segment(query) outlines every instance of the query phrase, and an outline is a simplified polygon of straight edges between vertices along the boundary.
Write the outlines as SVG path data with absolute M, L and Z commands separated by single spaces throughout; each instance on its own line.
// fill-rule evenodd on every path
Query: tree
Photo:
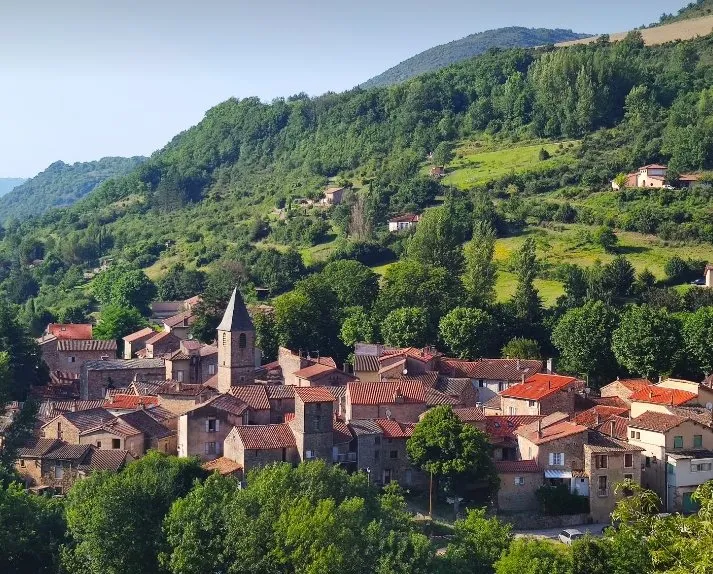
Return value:
M 463 252 L 462 243 L 464 239 L 462 225 L 455 214 L 454 201 L 447 201 L 444 206 L 427 210 L 422 216 L 415 231 L 408 244 L 407 253 L 409 258 L 426 264 L 444 268 L 454 275 L 460 275 L 463 268 Z
M 459 358 L 468 359 L 476 359 L 487 355 L 495 330 L 495 322 L 492 316 L 482 310 L 473 308 L 457 307 L 451 311 L 440 320 L 439 333 L 441 340 L 445 343 L 449 350 Z
M 439 143 L 433 152 L 432 160 L 435 166 L 445 166 L 452 161 L 453 155 L 453 145 L 449 142 L 444 141 Z
M 568 549 L 563 545 L 554 544 L 550 541 L 522 538 L 513 541 L 509 548 L 495 564 L 495 574 L 571 574 L 572 562 Z
M 516 256 L 516 260 L 518 280 L 516 291 L 511 301 L 514 316 L 524 324 L 524 328 L 531 328 L 540 322 L 542 311 L 542 303 L 538 292 L 534 286 L 534 282 L 538 267 L 534 240 L 528 236 Z
M 378 333 L 378 326 L 372 315 L 370 315 L 363 307 L 352 307 L 345 310 L 345 316 L 340 329 L 340 338 L 347 348 L 353 348 L 356 342 L 362 342 L 373 343 L 377 341 Z
M 713 307 L 704 307 L 699 309 L 685 318 L 683 326 L 683 334 L 685 349 L 690 356 L 694 359 L 699 370 L 706 375 L 713 373 Z
M 620 190 L 625 188 L 628 181 L 628 174 L 624 173 L 620 173 L 615 176 L 615 177 L 613 181 L 617 186 Z
M 505 345 L 501 351 L 501 356 L 507 358 L 514 358 L 538 360 L 542 358 L 542 353 L 538 342 L 532 339 L 520 338 L 513 338 Z
M 390 312 L 381 324 L 381 331 L 385 344 L 400 347 L 422 347 L 428 344 L 428 335 L 429 331 L 427 314 L 424 309 L 416 307 L 405 307 L 396 309 Z
M 109 304 L 102 309 L 99 320 L 93 331 L 93 335 L 96 339 L 103 340 L 115 340 L 120 341 L 123 337 L 149 325 L 141 314 L 139 310 L 133 307 L 126 307 L 119 304 Z
M 409 458 L 416 467 L 420 468 L 439 480 L 446 491 L 456 496 L 455 501 L 475 483 L 482 482 L 490 495 L 497 491 L 498 479 L 490 453 L 490 445 L 487 437 L 482 431 L 462 422 L 449 406 L 438 406 L 428 411 L 414 429 L 412 436 L 408 439 L 406 447 Z
M 621 301 L 627 298 L 631 293 L 635 278 L 635 270 L 629 261 L 625 258 L 621 256 L 617 256 L 608 264 L 603 269 L 602 281 L 605 289 L 611 293 L 613 301 Z
M 454 538 L 448 545 L 446 549 L 444 571 L 450 572 L 454 574 L 470 574 L 474 572 L 481 574 L 493 574 L 495 563 L 508 548 L 513 539 L 512 528 L 508 523 L 502 522 L 496 518 L 487 518 L 484 509 L 469 510 L 465 519 L 457 520 L 454 525 Z
M 471 305 L 478 308 L 487 308 L 494 303 L 496 298 L 495 289 L 497 278 L 497 267 L 493 259 L 494 255 L 496 234 L 490 223 L 478 221 L 474 226 L 473 237 L 465 246 L 465 271 L 463 277 L 463 284 L 468 296 Z
M 162 527 L 164 519 L 174 501 L 188 494 L 195 480 L 206 476 L 197 459 L 169 457 L 153 451 L 140 459 L 131 463 L 119 473 L 96 473 L 76 483 L 69 492 L 66 501 L 66 517 L 69 530 L 75 544 L 63 558 L 71 570 L 95 573 L 120 574 L 126 572 L 159 572 L 158 555 L 165 543 L 165 534 Z
M 574 541 L 572 545 L 572 574 L 609 574 L 612 570 L 610 562 L 610 552 L 609 545 L 606 541 L 595 539 L 590 537 L 587 537 Z
M 137 309 L 144 315 L 150 314 L 150 304 L 155 298 L 157 293 L 156 286 L 148 278 L 143 271 L 137 270 L 126 272 L 120 275 L 112 285 L 111 294 L 111 301 L 113 304 L 133 307 Z
M 607 226 L 600 226 L 594 233 L 593 237 L 595 242 L 604 249 L 605 252 L 610 253 L 614 251 L 618 242 L 618 238 L 612 229 Z
M 357 261 L 351 260 L 339 260 L 328 263 L 322 272 L 322 276 L 336 294 L 342 307 L 360 306 L 366 308 L 372 308 L 379 291 L 378 275 L 365 265 Z
M 599 375 L 604 376 L 612 375 L 611 370 L 615 363 L 611 348 L 611 341 L 612 333 L 617 324 L 618 315 L 614 309 L 599 301 L 589 301 L 582 307 L 571 309 L 559 320 L 552 332 L 552 341 L 561 354 L 562 365 L 564 370 L 575 374 Z
M 545 161 L 551 158 L 550 154 L 545 148 L 541 148 L 539 152 L 538 153 L 538 157 L 540 161 Z
M 206 285 L 206 273 L 193 269 L 186 269 L 181 263 L 171 268 L 165 276 L 157 282 L 158 297 L 162 300 L 167 301 L 181 301 L 190 298 L 203 292 Z
M 665 310 L 655 309 L 645 305 L 631 307 L 622 315 L 619 326 L 612 335 L 612 350 L 619 364 L 632 373 L 653 379 L 657 374 L 669 374 L 676 364 L 682 348 L 681 327 L 679 321 Z
M 264 363 L 275 361 L 278 357 L 278 350 L 279 344 L 276 320 L 272 313 L 262 313 L 256 312 L 252 317 L 253 325 L 255 329 L 255 346 L 262 351 L 262 359 Z
M 7 574 L 41 573 L 52 574 L 59 571 L 59 549 L 66 539 L 66 529 L 61 502 L 55 499 L 34 495 L 16 482 L 6 488 L 0 487 L 0 571 Z

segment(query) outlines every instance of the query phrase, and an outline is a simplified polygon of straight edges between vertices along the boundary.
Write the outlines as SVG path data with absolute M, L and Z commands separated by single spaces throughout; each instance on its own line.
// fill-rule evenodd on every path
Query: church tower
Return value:
M 255 368 L 255 330 L 242 297 L 237 289 L 234 289 L 231 297 L 221 322 L 217 328 L 218 364 L 218 389 L 220 393 L 227 393 L 231 387 L 250 384 L 254 384 Z

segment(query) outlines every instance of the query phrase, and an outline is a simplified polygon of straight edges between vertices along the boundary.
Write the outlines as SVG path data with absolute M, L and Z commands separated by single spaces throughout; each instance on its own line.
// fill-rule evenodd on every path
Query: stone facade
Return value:
M 583 469 L 583 447 L 587 437 L 587 429 L 583 431 L 566 437 L 545 442 L 539 445 L 520 435 L 517 435 L 520 458 L 526 460 L 536 460 L 539 467 L 543 469 L 572 471 L 571 470 Z M 563 457 L 555 456 L 561 454 L 565 455 Z
M 411 465 L 406 449 L 407 438 L 382 438 L 381 461 L 380 470 L 376 464 L 370 478 L 378 484 L 386 485 L 393 481 L 398 482 L 401 487 L 423 490 L 428 488 L 429 480 L 428 475 Z
M 501 407 L 503 415 L 535 415 L 546 416 L 558 412 L 562 412 L 572 415 L 575 411 L 575 393 L 568 390 L 563 390 L 538 400 L 530 400 L 501 396 Z
M 125 388 L 136 378 L 140 380 L 162 380 L 166 374 L 163 359 L 133 359 L 128 361 L 122 360 L 98 361 L 85 362 L 82 366 L 80 377 L 80 397 L 84 400 L 105 398 L 107 388 Z
M 128 436 L 105 429 L 101 429 L 94 432 L 84 434 L 79 437 L 79 443 L 74 444 L 83 444 L 92 445 L 101 450 L 127 450 L 135 459 L 145 455 L 144 437 L 143 433 L 135 434 Z
M 630 479 L 639 485 L 641 481 L 641 452 L 635 448 L 628 452 L 624 450 L 616 451 L 612 450 L 604 451 L 597 451 L 596 447 L 584 444 L 584 473 L 589 477 L 589 489 L 590 511 L 592 517 L 595 522 L 608 522 L 617 502 L 623 497 L 623 493 L 615 494 L 615 486 L 626 479 Z
M 497 504 L 499 512 L 507 513 L 524 512 L 535 512 L 539 509 L 539 505 L 536 495 L 537 490 L 544 485 L 544 476 L 542 472 L 509 472 L 499 473 L 500 484 L 497 496 Z
M 255 331 L 242 298 L 235 288 L 217 331 L 218 359 L 218 390 L 222 393 L 227 393 L 232 386 L 253 384 L 255 380 Z
M 246 473 L 252 469 L 261 467 L 278 462 L 284 462 L 297 465 L 300 461 L 300 456 L 297 448 L 293 446 L 273 448 L 268 448 L 257 450 L 245 449 L 243 444 L 236 432 L 232 431 L 225 440 L 225 457 L 237 462 L 243 467 L 243 472 Z
M 353 419 L 380 419 L 390 418 L 403 422 L 418 422 L 420 415 L 428 409 L 425 403 L 388 403 L 376 405 L 354 405 L 348 400 L 347 402 L 346 415 L 347 422 Z
M 297 393 L 295 399 L 295 418 L 290 424 L 294 435 L 300 460 L 320 459 L 332 461 L 334 405 L 333 401 L 325 402 L 304 402 Z
M 217 373 L 218 359 L 217 353 L 204 357 L 198 355 L 179 359 L 166 358 L 166 378 L 191 384 L 203 384 Z
M 184 413 L 179 417 L 177 449 L 178 456 L 183 457 L 197 456 L 203 461 L 213 460 L 223 455 L 224 442 L 233 426 L 247 424 L 249 415 L 247 410 L 241 415 L 235 415 L 214 407 L 209 403 Z

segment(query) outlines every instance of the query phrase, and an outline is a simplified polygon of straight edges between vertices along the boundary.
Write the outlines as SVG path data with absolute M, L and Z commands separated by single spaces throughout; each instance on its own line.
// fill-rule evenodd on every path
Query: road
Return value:
M 556 539 L 561 531 L 566 528 L 553 528 L 555 529 L 533 530 L 514 530 L 516 538 L 526 537 L 545 538 Z M 597 524 L 590 524 L 570 527 L 566 527 L 576 529 L 586 534 L 588 533 L 594 536 L 601 536 L 602 529 L 609 524 L 605 523 L 599 523 Z

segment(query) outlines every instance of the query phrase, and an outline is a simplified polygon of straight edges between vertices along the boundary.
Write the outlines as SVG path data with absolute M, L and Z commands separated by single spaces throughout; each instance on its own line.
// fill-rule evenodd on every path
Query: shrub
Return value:
M 536 497 L 544 514 L 553 516 L 562 515 L 568 515 L 589 513 L 589 498 L 577 495 L 570 492 L 567 486 L 563 485 L 556 486 L 542 486 L 536 492 Z

